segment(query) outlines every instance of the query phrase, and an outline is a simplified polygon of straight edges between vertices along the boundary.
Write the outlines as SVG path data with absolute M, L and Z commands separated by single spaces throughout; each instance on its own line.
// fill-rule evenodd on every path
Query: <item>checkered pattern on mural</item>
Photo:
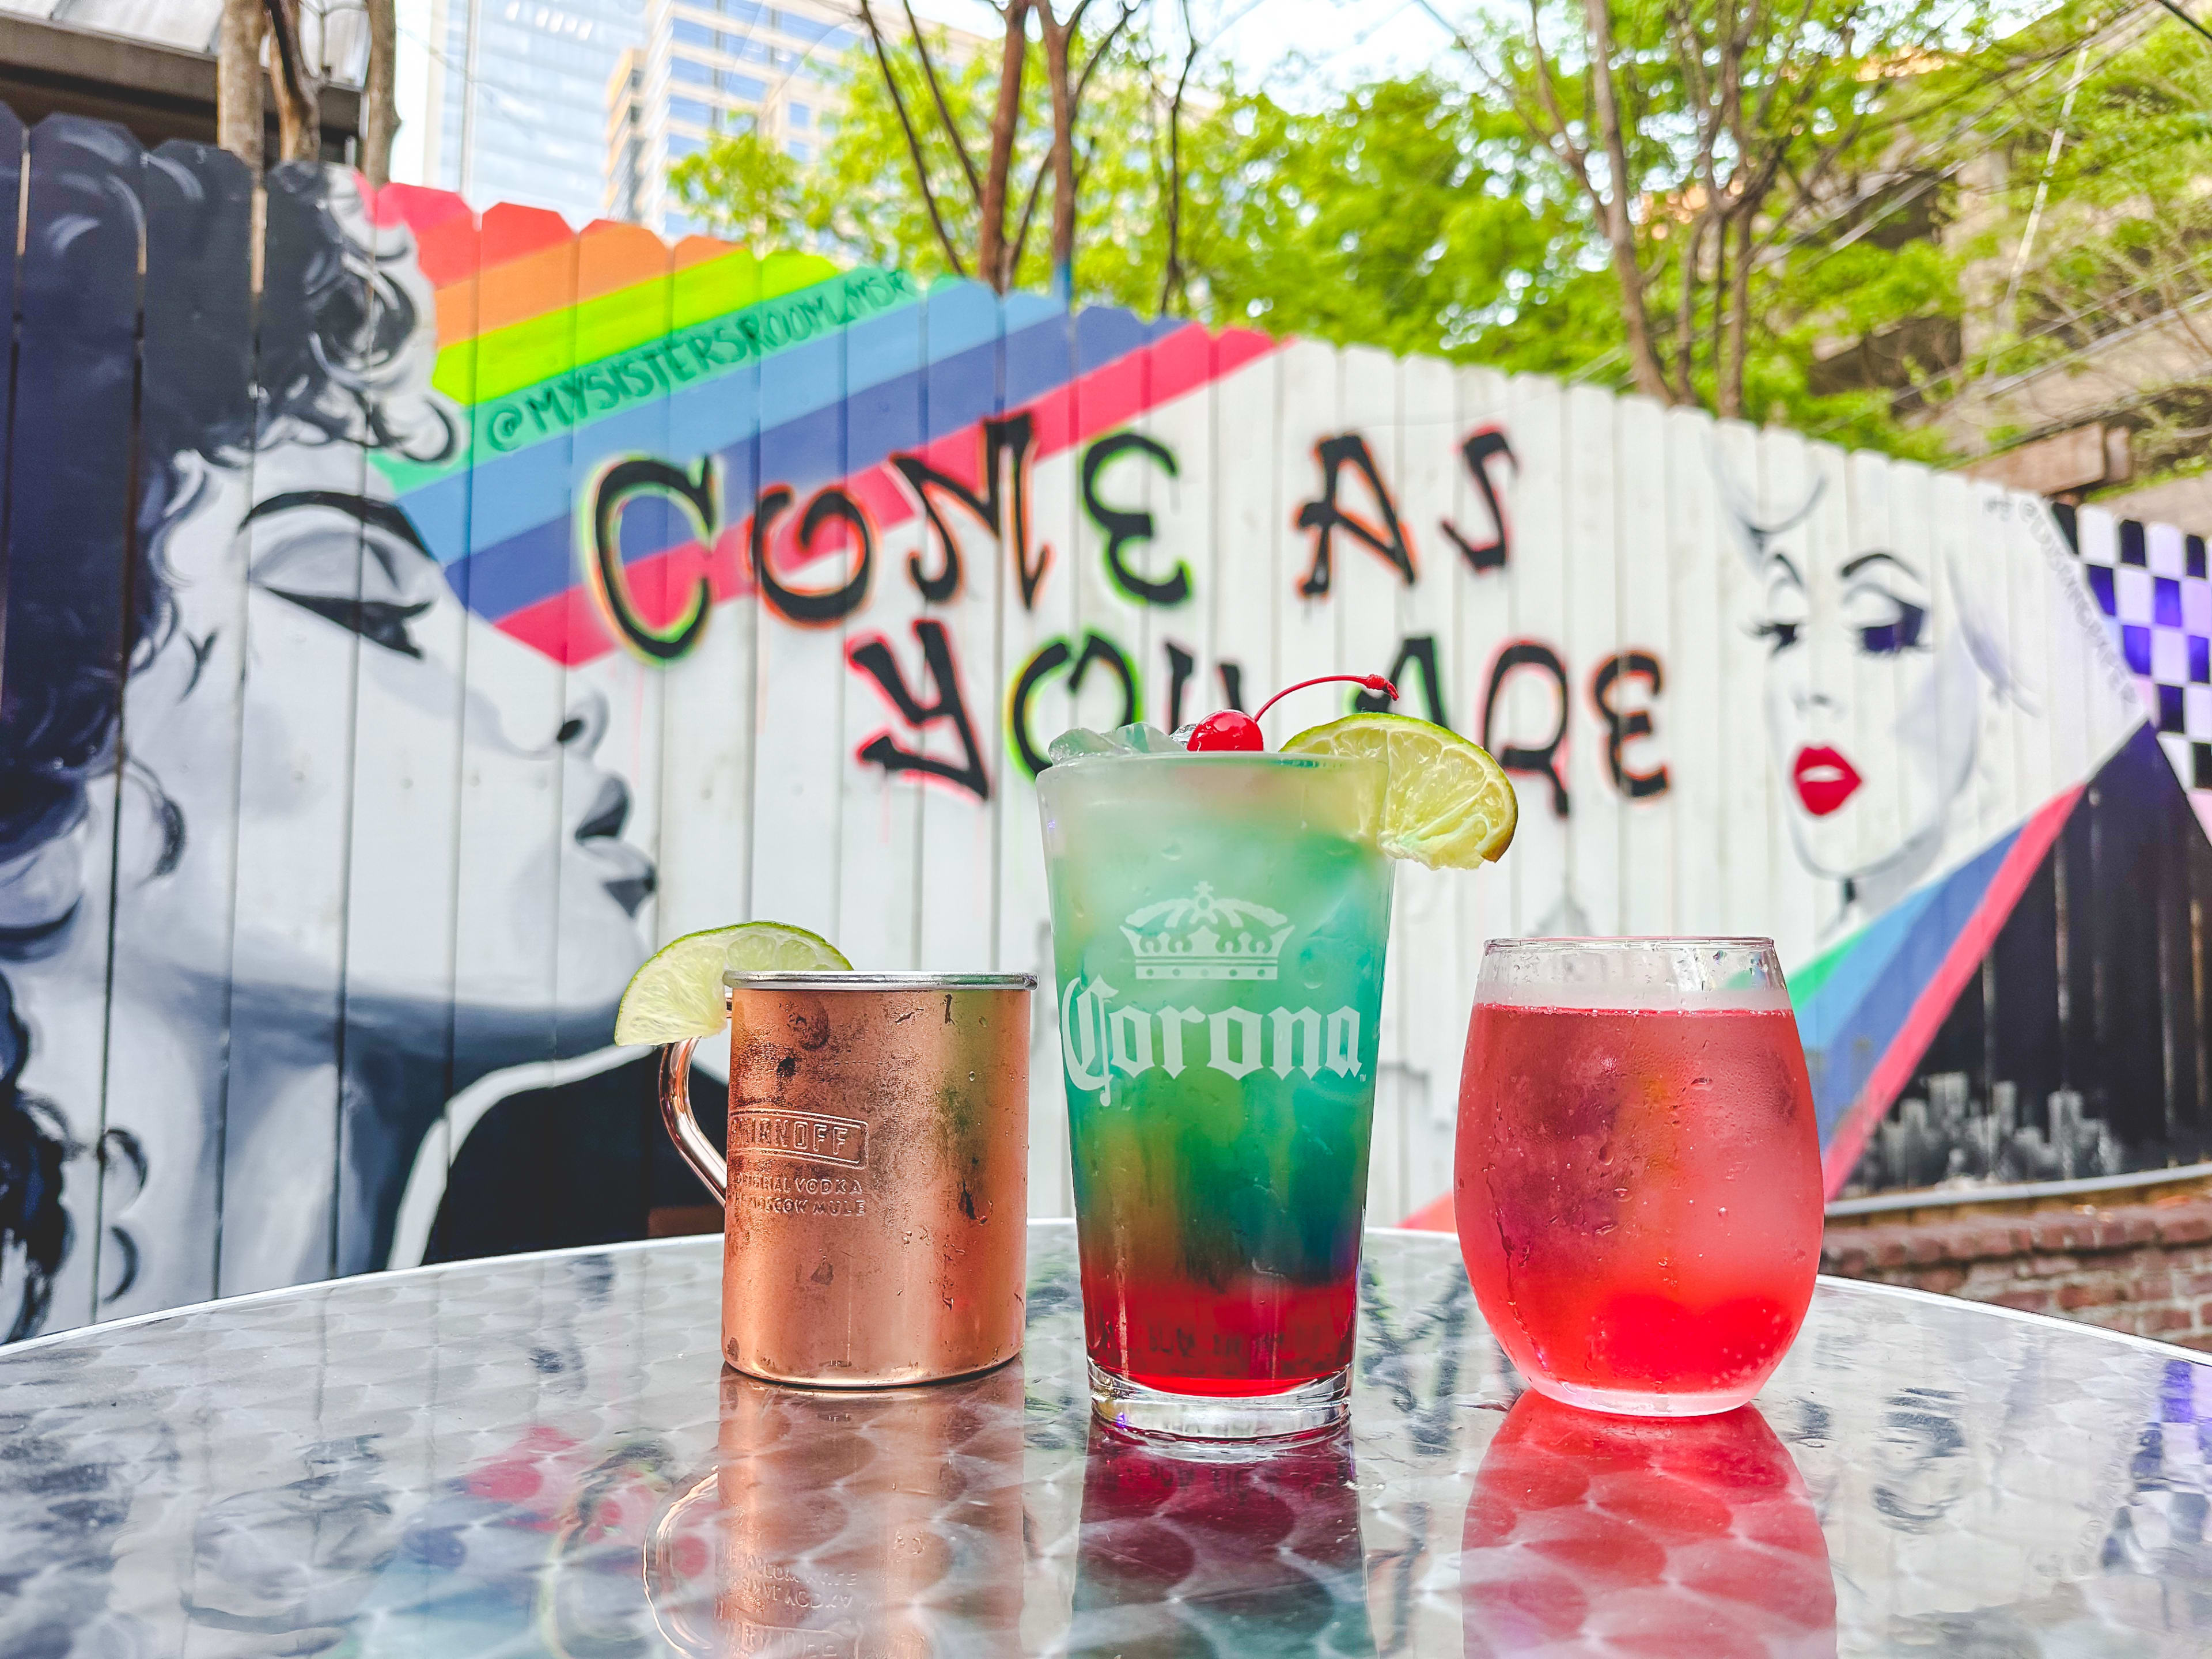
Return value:
M 2212 791 L 2212 579 L 2208 579 L 2206 540 L 2168 526 L 2104 520 L 2100 515 L 2084 515 L 2079 526 L 2080 549 L 2088 584 L 2114 631 L 2116 641 L 2134 673 L 2161 744 L 2185 788 Z

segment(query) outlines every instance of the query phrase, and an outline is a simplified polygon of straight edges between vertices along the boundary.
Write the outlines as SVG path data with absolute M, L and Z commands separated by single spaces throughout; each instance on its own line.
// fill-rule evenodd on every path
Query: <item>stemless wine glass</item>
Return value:
M 1462 1071 L 1455 1185 L 1456 1224 L 1477 1301 L 1508 1356 L 1531 1386 L 1569 1405 L 1628 1415 L 1694 1416 L 1728 1411 L 1750 1400 L 1773 1370 L 1801 1326 L 1814 1287 L 1824 1216 L 1818 1137 L 1805 1060 L 1778 960 L 1767 939 L 1655 939 L 1493 940 L 1485 950 Z

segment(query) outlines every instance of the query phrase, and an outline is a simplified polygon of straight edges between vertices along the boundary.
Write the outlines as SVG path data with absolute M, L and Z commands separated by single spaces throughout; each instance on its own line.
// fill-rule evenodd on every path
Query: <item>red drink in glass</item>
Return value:
M 1622 941 L 1494 943 L 1486 952 L 1463 1066 L 1455 1188 L 1457 1224 L 1474 1289 L 1496 1336 L 1530 1385 L 1571 1405 L 1634 1414 L 1695 1415 L 1731 1409 L 1755 1395 L 1794 1338 L 1809 1304 L 1820 1243 L 1823 1200 L 1815 1122 L 1802 1050 L 1772 950 L 1762 941 Z

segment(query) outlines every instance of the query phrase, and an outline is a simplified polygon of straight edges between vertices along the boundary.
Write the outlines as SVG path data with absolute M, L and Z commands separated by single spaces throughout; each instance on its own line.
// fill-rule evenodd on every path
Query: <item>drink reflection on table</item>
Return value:
M 1167 1453 L 1115 1434 L 1094 1419 L 1088 1447 L 1068 1655 L 1097 1659 L 1197 1659 L 1208 1655 L 1261 1659 L 1274 1655 L 1371 1656 L 1376 1652 L 1365 1601 L 1364 1563 L 1351 1437 L 1347 1430 L 1270 1449 L 1242 1447 L 1210 1457 L 1196 1450 Z
M 1693 1655 L 1698 1659 L 1822 1659 L 1837 1654 L 1836 1598 L 1824 1536 L 1793 1459 L 1753 1406 L 1700 1419 L 1632 1419 L 1582 1413 L 1529 1391 L 1520 1397 L 1486 1452 L 1466 1516 L 1461 1568 L 1468 1659 L 1627 1651 Z
M 1023 1368 L 1019 1358 L 982 1376 L 951 1382 L 882 1390 L 804 1389 L 763 1382 L 726 1368 L 722 1373 L 716 1468 L 663 1511 L 644 1553 L 648 1592 L 660 1632 L 682 1652 L 712 1659 L 913 1659 L 932 1653 L 1007 1651 L 1016 1641 L 1023 1597 Z

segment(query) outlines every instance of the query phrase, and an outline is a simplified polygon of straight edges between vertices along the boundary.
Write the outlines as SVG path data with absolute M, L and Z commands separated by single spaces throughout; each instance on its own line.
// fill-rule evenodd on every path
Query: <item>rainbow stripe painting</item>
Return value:
M 566 665 L 592 661 L 619 643 L 577 562 L 571 490 L 607 456 L 648 448 L 713 461 L 721 499 L 742 504 L 773 484 L 805 496 L 827 485 L 842 485 L 881 532 L 905 524 L 922 509 L 889 465 L 901 453 L 952 475 L 975 468 L 983 421 L 1009 407 L 1025 406 L 1035 424 L 1034 461 L 1054 457 L 1273 349 L 1267 337 L 1097 310 L 1075 314 L 1038 295 L 997 296 L 978 284 L 948 280 L 925 292 L 900 272 L 837 267 L 815 254 L 755 255 L 704 238 L 669 247 L 637 227 L 598 222 L 575 234 L 555 214 L 501 207 L 477 219 L 452 194 L 396 185 L 379 197 L 378 212 L 413 229 L 421 269 L 436 288 L 438 390 L 467 411 L 469 443 L 436 466 L 379 459 L 406 510 L 472 611 Z M 703 579 L 717 604 L 752 592 L 746 522 L 699 526 L 681 542 L 625 536 L 619 553 L 628 584 L 648 621 L 658 623 Z M 788 524 L 769 543 L 777 566 L 793 568 L 842 549 L 842 539 L 800 550 Z

